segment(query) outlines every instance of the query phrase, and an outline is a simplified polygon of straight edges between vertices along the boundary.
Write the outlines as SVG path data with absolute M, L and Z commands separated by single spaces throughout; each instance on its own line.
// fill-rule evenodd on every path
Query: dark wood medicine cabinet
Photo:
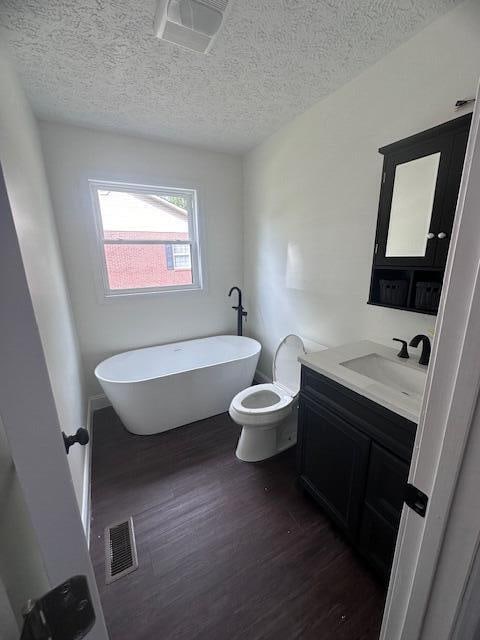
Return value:
M 466 149 L 472 114 L 468 114 L 379 149 L 384 158 L 369 299 L 369 304 L 435 315 L 438 307 Z

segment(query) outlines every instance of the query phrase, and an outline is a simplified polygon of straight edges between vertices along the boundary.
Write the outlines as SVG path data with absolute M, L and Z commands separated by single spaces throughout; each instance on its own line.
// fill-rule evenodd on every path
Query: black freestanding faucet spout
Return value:
M 244 309 L 242 305 L 242 293 L 240 288 L 234 285 L 230 290 L 228 295 L 230 297 L 235 289 L 238 293 L 238 306 L 233 306 L 232 308 L 237 311 L 237 335 L 242 337 L 243 333 L 243 318 L 247 318 L 247 313 Z

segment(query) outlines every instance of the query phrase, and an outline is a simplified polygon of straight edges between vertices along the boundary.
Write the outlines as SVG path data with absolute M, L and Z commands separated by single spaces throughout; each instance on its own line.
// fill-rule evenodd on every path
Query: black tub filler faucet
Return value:
M 238 305 L 231 307 L 237 311 L 237 335 L 242 337 L 243 333 L 243 318 L 247 318 L 247 313 L 244 309 L 242 305 L 242 293 L 240 288 L 234 285 L 230 290 L 228 296 L 230 297 L 235 289 L 238 293 Z

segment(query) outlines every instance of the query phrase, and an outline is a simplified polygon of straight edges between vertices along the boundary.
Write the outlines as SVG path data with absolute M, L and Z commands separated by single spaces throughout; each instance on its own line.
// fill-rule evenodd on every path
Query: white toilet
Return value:
M 236 455 L 241 461 L 256 462 L 269 458 L 294 445 L 297 437 L 297 413 L 301 366 L 297 358 L 306 352 L 304 341 L 298 336 L 292 334 L 285 337 L 277 348 L 273 364 L 273 383 L 252 386 L 238 393 L 230 403 L 229 414 L 235 422 L 243 427 L 236 450 Z M 324 347 L 318 345 L 319 350 Z

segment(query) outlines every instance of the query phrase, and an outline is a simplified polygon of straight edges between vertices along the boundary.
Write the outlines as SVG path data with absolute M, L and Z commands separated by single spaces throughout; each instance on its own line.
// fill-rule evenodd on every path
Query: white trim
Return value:
M 87 423 L 86 427 L 90 437 L 90 441 L 86 448 L 84 464 L 83 483 L 82 506 L 81 518 L 87 541 L 88 548 L 90 545 L 91 515 L 91 487 L 92 465 L 93 429 L 93 415 L 95 411 L 112 405 L 104 393 L 89 397 L 87 405 Z
M 90 548 L 90 528 L 92 512 L 92 465 L 93 429 L 93 414 L 100 409 L 111 406 L 110 401 L 104 393 L 100 393 L 94 396 L 90 396 L 87 403 L 87 430 L 90 437 L 90 441 L 86 447 L 85 458 L 83 465 L 83 483 L 82 506 L 82 522 L 88 547 Z
M 410 471 L 409 481 L 430 496 L 429 505 L 424 519 L 408 508 L 403 509 L 381 635 L 381 640 L 410 640 L 420 638 L 434 582 L 446 527 L 476 403 L 480 380 L 480 342 L 477 337 L 480 324 L 480 219 L 478 215 L 478 202 L 480 198 L 477 176 L 470 176 L 472 166 L 477 173 L 480 168 L 480 140 L 478 136 L 480 106 L 477 100 L 470 133 L 451 243 L 431 360 Z M 454 614 L 458 595 L 455 588 L 443 591 L 442 609 L 444 613 L 442 636 L 447 638 L 453 619 L 445 614 L 448 607 Z
M 83 476 L 83 486 L 82 503 L 81 518 L 87 542 L 87 546 L 90 547 L 90 535 L 91 513 L 91 476 L 92 454 L 92 448 L 93 444 L 92 439 L 92 421 L 93 413 L 89 399 L 87 406 L 87 421 L 86 428 L 91 439 L 85 449 L 84 467 Z
M 108 300 L 134 296 L 157 295 L 174 292 L 176 293 L 198 291 L 202 291 L 202 286 L 195 284 L 187 284 L 183 285 L 174 285 L 170 286 L 135 289 L 116 289 L 104 293 L 104 298 Z
M 88 178 L 91 206 L 93 213 L 93 230 L 95 250 L 96 280 L 100 301 L 105 302 L 138 295 L 145 296 L 159 295 L 169 293 L 203 291 L 205 287 L 204 274 L 205 274 L 202 226 L 199 220 L 201 216 L 199 195 L 197 187 L 179 187 L 139 184 L 114 180 L 108 180 L 93 178 Z M 137 193 L 156 194 L 168 192 L 172 195 L 183 195 L 188 194 L 191 198 L 192 208 L 188 210 L 188 224 L 189 238 L 181 243 L 190 245 L 192 284 L 122 289 L 110 289 L 106 261 L 104 235 L 98 192 L 101 188 L 130 193 L 134 191 Z M 155 244 L 172 244 L 167 241 L 156 241 Z
M 174 295 L 187 295 L 185 294 L 206 295 L 205 286 L 201 287 L 194 287 L 191 285 L 183 285 L 183 287 L 179 288 L 175 286 L 171 287 L 165 287 L 161 290 L 157 289 L 129 290 L 117 290 L 117 293 L 113 293 L 110 295 L 105 295 L 98 286 L 98 299 L 100 304 L 105 304 L 116 303 L 136 297 L 145 296 L 143 297 Z
M 111 403 L 105 394 L 96 394 L 98 395 L 91 396 L 88 401 L 88 404 L 92 414 L 98 410 L 106 407 L 111 406 Z
M 476 554 L 478 542 L 480 503 L 478 489 L 478 462 L 480 450 L 480 419 L 478 408 L 480 373 L 478 366 L 480 359 L 480 220 L 478 214 L 480 203 L 480 107 L 477 93 L 477 104 L 474 112 L 457 214 L 461 216 L 458 233 L 455 237 L 455 254 L 453 258 L 449 291 L 451 299 L 447 298 L 443 320 L 445 333 L 456 329 L 461 339 L 460 355 L 450 401 L 450 412 L 432 495 L 432 507 L 442 501 L 447 511 L 433 584 L 428 597 L 426 613 L 422 628 L 426 630 L 426 637 L 441 640 L 450 639 Z M 427 545 L 431 537 L 434 521 L 426 524 L 425 539 Z M 465 304 L 466 310 L 456 306 L 460 304 Z M 416 571 L 424 571 L 421 564 Z
M 9 278 L 0 278 L 0 297 L 3 306 L 0 316 L 0 361 L 9 365 L 0 367 L 0 413 L 18 479 L 38 545 L 47 581 L 52 588 L 74 575 L 86 575 L 97 621 L 89 634 L 89 640 L 109 640 L 92 564 L 88 549 L 64 444 L 41 341 L 36 321 L 6 189 L 0 171 L 0 207 L 2 211 L 0 218 L 0 272 L 9 274 Z

